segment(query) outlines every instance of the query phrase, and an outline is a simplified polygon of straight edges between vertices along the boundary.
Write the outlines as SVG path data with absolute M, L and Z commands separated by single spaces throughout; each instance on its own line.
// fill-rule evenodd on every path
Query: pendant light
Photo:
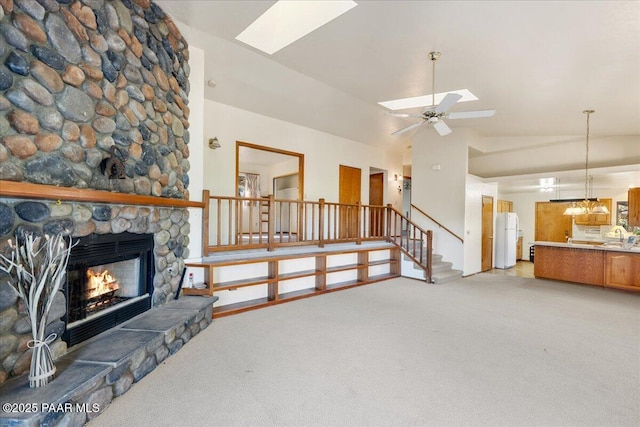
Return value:
M 574 202 L 565 210 L 563 214 L 571 216 L 589 214 L 609 214 L 607 207 L 600 203 L 597 199 L 589 198 L 588 196 L 589 181 L 590 177 L 588 173 L 589 143 L 590 119 L 590 115 L 596 111 L 594 110 L 585 110 L 583 111 L 587 116 L 586 144 L 585 157 L 585 195 L 584 200 L 580 201 Z

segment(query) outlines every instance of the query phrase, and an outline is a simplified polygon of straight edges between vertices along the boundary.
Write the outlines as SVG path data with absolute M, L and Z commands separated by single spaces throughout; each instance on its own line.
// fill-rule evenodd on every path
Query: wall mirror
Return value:
M 304 154 L 238 141 L 236 141 L 236 185 L 239 197 L 268 197 L 271 193 L 277 198 L 299 200 L 303 200 L 304 194 Z M 248 186 L 252 187 L 253 193 L 247 193 Z

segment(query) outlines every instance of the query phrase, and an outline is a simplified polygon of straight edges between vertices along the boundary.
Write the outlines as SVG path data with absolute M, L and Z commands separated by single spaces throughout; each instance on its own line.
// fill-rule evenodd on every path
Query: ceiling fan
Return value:
M 459 101 L 462 95 L 455 93 L 448 93 L 437 106 L 435 103 L 435 63 L 442 54 L 438 51 L 428 53 L 433 65 L 432 86 L 433 93 L 432 98 L 432 105 L 428 106 L 419 114 L 397 113 L 389 113 L 393 116 L 406 118 L 413 117 L 422 119 L 422 121 L 408 126 L 395 131 L 390 135 L 398 135 L 409 131 L 426 123 L 430 124 L 442 137 L 452 132 L 443 119 L 459 119 L 489 117 L 495 115 L 495 110 L 483 110 L 447 113 L 447 111 Z

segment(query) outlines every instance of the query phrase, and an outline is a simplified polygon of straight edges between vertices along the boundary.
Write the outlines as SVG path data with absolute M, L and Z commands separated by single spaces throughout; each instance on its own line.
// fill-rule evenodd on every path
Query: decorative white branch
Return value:
M 0 269 L 9 275 L 20 298 L 24 301 L 31 326 L 33 339 L 28 343 L 29 348 L 33 349 L 29 379 L 31 387 L 39 387 L 47 384 L 54 374 L 55 370 L 48 345 L 56 339 L 56 333 L 45 338 L 45 332 L 48 321 L 48 316 L 55 296 L 62 286 L 70 253 L 73 245 L 67 245 L 65 239 L 62 235 L 36 237 L 29 233 L 25 233 L 17 238 L 15 245 L 9 240 L 9 246 L 11 250 L 10 258 L 0 253 Z

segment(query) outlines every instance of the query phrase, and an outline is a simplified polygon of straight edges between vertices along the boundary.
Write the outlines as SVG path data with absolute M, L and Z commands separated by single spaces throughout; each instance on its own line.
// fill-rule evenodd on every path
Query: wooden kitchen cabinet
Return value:
M 522 260 L 523 256 L 523 237 L 519 237 L 517 241 L 516 250 L 516 261 Z
M 616 288 L 636 291 L 640 290 L 640 254 L 617 252 L 610 252 L 605 254 L 605 286 Z
M 640 187 L 635 188 L 630 188 L 628 191 L 628 222 L 630 226 L 635 226 L 640 227 Z
M 572 237 L 573 220 L 571 216 L 563 215 L 564 211 L 570 204 L 566 202 L 536 202 L 535 223 L 535 241 L 545 241 L 566 243 L 568 238 Z
M 565 247 L 558 247 L 539 245 L 535 245 L 535 251 L 534 274 L 536 278 L 545 278 L 600 286 L 604 286 L 604 251 L 588 249 Z
M 497 203 L 497 211 L 498 213 L 505 212 L 513 212 L 513 203 L 512 201 L 502 200 L 498 200 Z
M 575 225 L 611 225 L 612 199 L 610 198 L 602 198 L 598 200 L 607 208 L 610 213 L 608 214 L 599 214 L 577 215 L 575 217 Z

